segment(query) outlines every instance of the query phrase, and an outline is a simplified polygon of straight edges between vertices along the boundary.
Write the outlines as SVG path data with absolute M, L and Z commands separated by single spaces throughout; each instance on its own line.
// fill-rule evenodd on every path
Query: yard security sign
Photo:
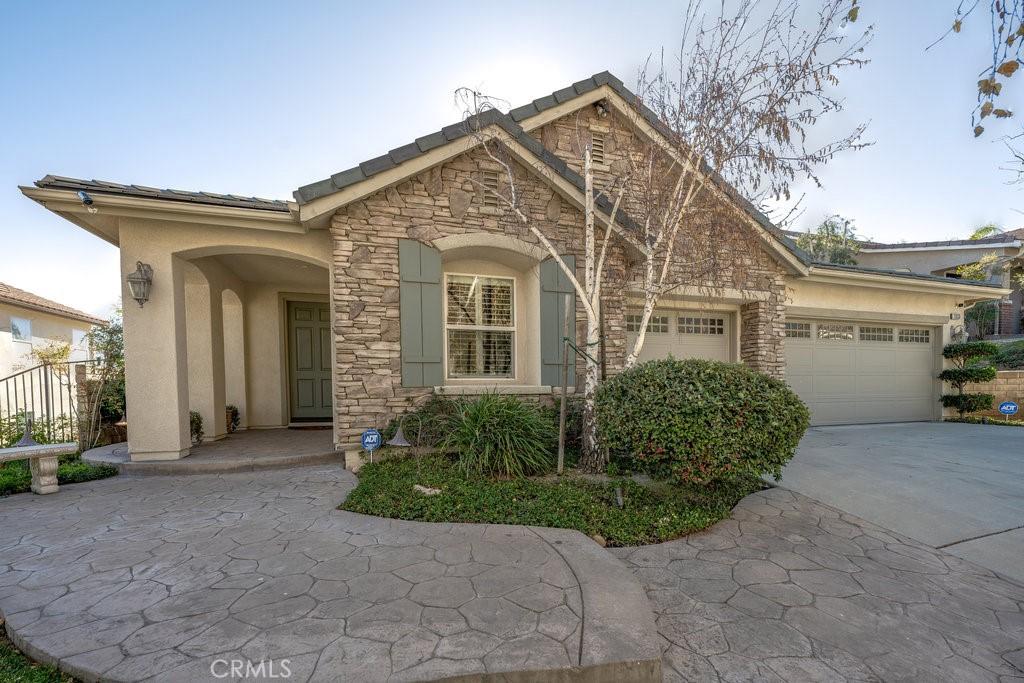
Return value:
M 999 412 L 1007 416 L 1013 415 L 1018 412 L 1018 406 L 1015 402 L 1007 401 L 1000 404 L 998 408 Z

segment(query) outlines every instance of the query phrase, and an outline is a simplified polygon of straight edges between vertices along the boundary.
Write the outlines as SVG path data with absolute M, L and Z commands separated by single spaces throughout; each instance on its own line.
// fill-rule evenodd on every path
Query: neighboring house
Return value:
M 90 354 L 87 335 L 94 326 L 105 324 L 103 320 L 67 306 L 0 282 L 0 421 L 20 412 L 26 412 L 36 417 L 72 414 L 74 375 L 64 367 L 53 372 L 34 369 L 39 363 L 33 356 L 33 350 L 41 349 L 53 344 L 66 343 L 71 346 L 70 361 L 89 360 Z
M 0 282 L 0 379 L 36 364 L 32 357 L 32 350 L 56 343 L 68 343 L 71 348 L 71 360 L 85 360 L 89 358 L 88 334 L 94 326 L 105 324 L 103 320 L 65 305 Z
M 1013 291 L 1005 297 L 992 297 L 999 301 L 999 314 L 996 333 L 1000 335 L 1024 335 L 1023 289 L 1018 279 L 1024 272 L 1024 227 L 982 239 L 885 244 L 870 242 L 864 244 L 857 258 L 858 265 L 927 274 L 955 279 L 960 278 L 957 267 L 975 263 L 984 255 L 995 254 L 998 260 L 990 282 Z
M 47 176 L 21 192 L 41 205 L 120 248 L 123 280 L 142 262 L 152 267 L 152 290 L 141 308 L 124 286 L 129 445 L 133 460 L 178 458 L 189 454 L 188 410 L 200 410 L 211 439 L 225 435 L 225 403 L 237 404 L 249 429 L 320 423 L 332 424 L 337 448 L 355 448 L 363 429 L 380 427 L 435 391 L 464 395 L 497 390 L 527 396 L 549 395 L 559 380 L 561 315 L 566 282 L 547 252 L 471 182 L 494 180 L 494 164 L 460 122 L 298 190 L 288 202 Z M 733 361 L 789 381 L 811 406 L 816 424 L 938 419 L 940 351 L 959 307 L 1004 293 L 998 287 L 928 276 L 814 263 L 751 205 L 738 201 L 737 227 L 758 238 L 737 244 L 722 238 L 722 257 L 742 264 L 742 284 L 713 283 L 665 297 L 653 321 L 644 356 L 701 356 Z M 490 112 L 479 121 L 484 133 L 499 137 L 520 165 L 515 169 L 527 210 L 550 223 L 549 240 L 582 271 L 581 234 L 584 197 L 578 157 L 570 151 L 578 129 L 601 140 L 605 167 L 597 176 L 599 184 L 640 138 L 661 135 L 654 114 L 632 110 L 635 98 L 614 76 L 603 72 L 508 113 Z M 635 284 L 609 288 L 603 303 L 605 358 L 609 373 L 621 369 L 642 299 Z M 636 281 L 623 246 L 615 246 L 611 264 Z M 601 115 L 616 116 L 616 133 Z

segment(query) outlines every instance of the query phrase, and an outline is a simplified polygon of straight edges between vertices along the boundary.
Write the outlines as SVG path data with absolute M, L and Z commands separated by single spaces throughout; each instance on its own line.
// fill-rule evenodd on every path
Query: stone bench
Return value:
M 30 438 L 31 422 L 26 428 L 26 435 L 13 447 L 0 450 L 0 463 L 28 459 L 30 463 L 31 477 L 31 490 L 37 494 L 44 494 L 55 493 L 58 489 L 58 480 L 57 475 L 60 456 L 75 454 L 78 450 L 78 444 L 74 442 L 68 442 L 56 444 L 37 444 Z

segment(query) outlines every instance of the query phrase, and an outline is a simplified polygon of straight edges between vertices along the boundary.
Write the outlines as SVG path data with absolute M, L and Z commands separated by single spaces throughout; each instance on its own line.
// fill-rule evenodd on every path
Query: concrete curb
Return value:
M 120 474 L 134 476 L 212 474 L 255 471 L 324 464 L 336 464 L 344 465 L 344 454 L 337 451 L 315 454 L 271 456 L 204 461 L 185 457 L 179 460 L 139 462 L 128 462 L 118 461 L 92 455 L 87 451 L 82 457 L 87 463 L 112 465 L 118 468 Z
M 580 586 L 584 608 L 579 670 L 554 670 L 540 678 L 503 678 L 485 680 L 606 681 L 662 681 L 660 642 L 652 608 L 643 588 L 629 568 L 617 558 L 578 531 L 565 529 L 528 527 L 556 550 L 574 573 Z

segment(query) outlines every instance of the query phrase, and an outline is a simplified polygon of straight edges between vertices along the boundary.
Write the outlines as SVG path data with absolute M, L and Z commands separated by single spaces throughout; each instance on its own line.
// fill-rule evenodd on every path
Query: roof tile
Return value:
M 12 286 L 5 283 L 0 282 L 0 300 L 10 304 L 23 306 L 32 309 L 97 325 L 104 325 L 106 321 L 79 310 Z

